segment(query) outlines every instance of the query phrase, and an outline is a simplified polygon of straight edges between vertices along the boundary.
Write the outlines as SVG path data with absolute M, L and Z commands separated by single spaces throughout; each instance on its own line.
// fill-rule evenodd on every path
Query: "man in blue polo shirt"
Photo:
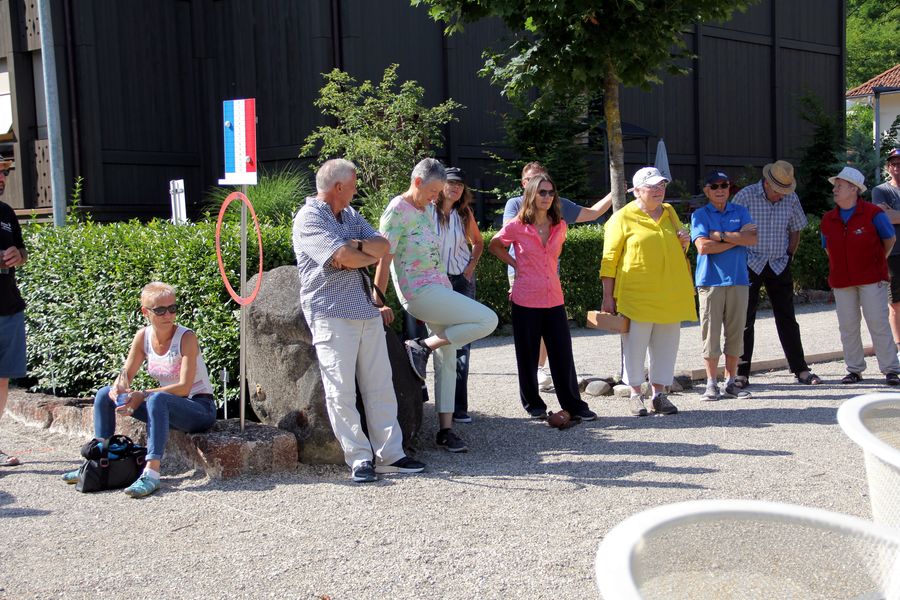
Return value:
M 749 397 L 749 393 L 734 386 L 739 358 L 743 352 L 743 339 L 749 295 L 749 281 L 746 246 L 754 246 L 757 241 L 757 227 L 752 221 L 749 211 L 743 206 L 728 202 L 731 184 L 726 173 L 718 170 L 708 173 L 703 191 L 710 203 L 693 213 L 691 220 L 691 238 L 698 251 L 695 285 L 698 291 L 703 352 L 708 382 L 702 398 L 711 401 L 719 400 L 721 396 L 717 382 L 718 362 L 723 350 L 720 341 L 723 324 L 725 332 L 724 346 L 726 382 L 724 389 L 724 397 Z

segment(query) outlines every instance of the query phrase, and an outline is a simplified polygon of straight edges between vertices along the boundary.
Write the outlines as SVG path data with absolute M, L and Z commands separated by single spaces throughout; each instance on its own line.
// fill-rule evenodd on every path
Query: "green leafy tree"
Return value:
M 802 199 L 805 212 L 820 216 L 833 207 L 832 194 L 832 185 L 826 180 L 840 170 L 841 158 L 844 147 L 840 121 L 836 116 L 825 111 L 820 100 L 814 95 L 806 95 L 799 98 L 800 117 L 812 125 L 813 129 L 809 141 L 802 150 L 797 170 L 798 182 L 798 194 Z
M 393 64 L 385 70 L 382 81 L 377 85 L 367 80 L 360 84 L 348 74 L 336 69 L 323 76 L 326 82 L 314 104 L 325 116 L 333 119 L 336 124 L 320 126 L 308 136 L 301 150 L 301 157 L 314 154 L 318 145 L 318 159 L 314 168 L 330 158 L 345 158 L 355 163 L 358 170 L 358 190 L 363 203 L 362 212 L 371 223 L 377 221 L 391 197 L 406 190 L 412 168 L 422 158 L 430 156 L 443 144 L 443 127 L 456 119 L 453 112 L 463 106 L 451 99 L 431 108 L 423 106 L 424 89 L 413 80 L 406 81 L 398 86 L 397 65 Z
M 462 29 L 464 25 L 487 17 L 499 17 L 513 34 L 513 42 L 501 53 L 486 53 L 485 70 L 509 97 L 520 97 L 533 88 L 539 89 L 538 103 L 546 102 L 551 91 L 573 95 L 596 91 L 601 84 L 610 150 L 610 176 L 616 209 L 624 205 L 626 185 L 619 99 L 619 84 L 646 88 L 660 81 L 659 74 L 665 69 L 678 71 L 675 61 L 684 56 L 685 44 L 682 32 L 696 22 L 729 20 L 735 9 L 743 10 L 755 0 L 571 0 L 564 2 L 555 0 L 411 0 L 413 5 L 427 4 L 432 19 L 445 23 L 448 34 Z
M 846 40 L 847 58 L 846 65 L 847 87 L 852 89 L 900 62 L 900 46 L 897 41 L 900 37 L 900 0 L 848 0 L 847 7 Z
M 508 159 L 494 153 L 488 153 L 497 166 L 495 173 L 502 178 L 501 187 L 492 191 L 501 198 L 521 194 L 520 180 L 522 168 L 527 161 L 539 161 L 552 173 L 561 194 L 571 198 L 584 198 L 588 193 L 588 148 L 586 143 L 579 143 L 596 124 L 590 116 L 590 98 L 586 95 L 564 95 L 554 101 L 534 106 L 529 98 L 511 98 L 512 112 L 503 116 L 507 146 L 513 150 L 516 156 L 525 158 Z

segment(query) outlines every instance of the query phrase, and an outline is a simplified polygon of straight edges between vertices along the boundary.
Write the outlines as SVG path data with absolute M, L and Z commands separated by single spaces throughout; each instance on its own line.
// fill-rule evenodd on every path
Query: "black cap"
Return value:
M 457 167 L 450 167 L 445 170 L 446 174 L 446 181 L 457 181 L 465 183 L 465 172 Z

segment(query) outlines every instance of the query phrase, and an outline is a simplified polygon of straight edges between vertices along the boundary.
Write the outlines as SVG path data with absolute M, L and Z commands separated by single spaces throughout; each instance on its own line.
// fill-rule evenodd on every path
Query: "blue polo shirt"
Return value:
M 698 255 L 695 279 L 695 286 L 721 286 L 750 285 L 747 266 L 747 248 L 742 246 L 736 246 L 722 253 Z M 701 237 L 709 237 L 710 231 L 737 232 L 745 225 L 753 222 L 747 209 L 743 206 L 728 202 L 720 213 L 711 202 L 696 211 L 691 216 L 691 236 L 692 242 Z

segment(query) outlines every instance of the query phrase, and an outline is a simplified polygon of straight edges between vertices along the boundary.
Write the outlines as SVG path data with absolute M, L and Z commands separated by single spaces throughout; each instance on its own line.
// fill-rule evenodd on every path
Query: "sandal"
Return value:
M 0 450 L 0 467 L 8 467 L 17 466 L 21 464 L 20 459 L 14 456 L 11 456 Z
M 822 382 L 821 378 L 813 373 L 811 372 L 804 378 L 797 376 L 797 381 L 805 385 L 820 385 Z M 858 375 L 855 376 L 859 377 Z
M 841 384 L 855 384 L 860 382 L 863 380 L 862 376 L 858 373 L 852 372 L 848 372 L 848 374 L 844 376 L 841 380 Z

